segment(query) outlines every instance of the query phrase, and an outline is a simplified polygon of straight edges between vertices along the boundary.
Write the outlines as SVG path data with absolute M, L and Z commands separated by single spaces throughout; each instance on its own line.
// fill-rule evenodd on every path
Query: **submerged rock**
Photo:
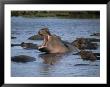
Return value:
M 42 39 L 44 38 L 39 35 L 34 35 L 28 38 L 30 40 L 44 40 Z
M 98 48 L 98 44 L 93 42 L 99 42 L 100 40 L 99 39 L 91 38 L 78 38 L 70 44 L 72 44 L 72 45 L 80 49 L 97 49 Z
M 15 56 L 11 57 L 11 61 L 16 62 L 23 62 L 23 63 L 27 62 L 31 62 L 36 60 L 36 58 L 25 55 L 18 55 L 20 56 Z

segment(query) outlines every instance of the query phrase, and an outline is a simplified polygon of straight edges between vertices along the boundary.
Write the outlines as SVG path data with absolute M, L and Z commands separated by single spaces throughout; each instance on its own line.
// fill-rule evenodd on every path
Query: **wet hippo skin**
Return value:
M 37 44 L 29 43 L 22 42 L 21 45 L 22 48 L 27 49 L 38 49 L 38 48 Z

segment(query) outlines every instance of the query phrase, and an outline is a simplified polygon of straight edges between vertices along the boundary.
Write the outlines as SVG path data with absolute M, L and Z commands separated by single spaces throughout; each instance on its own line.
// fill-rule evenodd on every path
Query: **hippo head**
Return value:
M 51 36 L 50 32 L 48 28 L 42 28 L 44 29 L 40 29 L 38 32 L 38 35 L 42 37 L 43 37 L 44 41 L 43 39 L 43 44 L 37 48 L 39 49 L 39 50 L 43 52 L 49 52 L 49 51 L 46 45 L 49 39 L 49 36 Z
M 44 38 L 44 43 L 46 43 L 42 45 L 45 45 L 49 38 L 50 35 L 51 37 L 51 35 L 48 28 L 43 28 L 44 29 L 41 29 L 38 31 L 38 35 Z
M 47 28 L 42 28 L 44 29 L 40 29 L 38 32 L 38 35 L 43 36 L 51 35 L 49 29 Z
M 51 53 L 64 53 L 68 51 L 68 49 L 62 41 L 60 37 L 52 34 L 50 32 L 48 29 L 49 28 L 42 28 L 44 29 L 40 29 L 38 32 L 38 35 L 42 36 L 44 40 L 42 45 L 38 47 L 38 50 L 42 52 Z

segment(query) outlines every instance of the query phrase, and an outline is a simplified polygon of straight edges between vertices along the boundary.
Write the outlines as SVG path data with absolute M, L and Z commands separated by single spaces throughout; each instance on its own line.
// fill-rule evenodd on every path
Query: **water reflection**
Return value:
M 54 54 L 48 54 L 44 53 L 46 54 L 40 54 L 39 57 L 41 57 L 43 59 L 43 63 L 46 64 L 52 65 L 56 63 L 58 62 L 56 61 L 59 61 L 62 57 L 64 54 L 52 53 Z
M 40 76 L 46 76 L 44 77 L 52 76 L 54 71 L 55 71 L 55 67 L 54 64 L 55 66 L 57 62 L 61 60 L 59 59 L 63 59 L 61 58 L 65 55 L 63 54 L 54 53 L 50 54 L 45 53 L 43 54 L 39 54 L 39 56 L 43 61 L 43 65 L 39 66 L 39 72 Z
M 40 66 L 39 67 L 39 75 L 42 76 L 51 76 L 52 73 L 51 70 L 52 69 L 50 65 L 42 65 Z

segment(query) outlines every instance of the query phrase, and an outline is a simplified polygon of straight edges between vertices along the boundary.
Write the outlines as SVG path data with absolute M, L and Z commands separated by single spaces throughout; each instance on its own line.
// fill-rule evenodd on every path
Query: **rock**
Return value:
M 11 57 L 11 61 L 16 62 L 22 62 L 22 63 L 35 61 L 36 59 L 36 58 L 25 55 L 21 55 L 17 56 Z
M 21 46 L 21 44 L 11 44 L 11 47 L 16 46 Z
M 78 38 L 70 44 L 72 44 L 72 45 L 80 49 L 97 49 L 98 47 L 97 43 L 93 43 L 95 42 L 99 42 L 100 40 L 99 39 L 91 38 Z
M 97 60 L 96 56 L 91 52 L 93 51 L 85 51 L 81 50 L 80 53 L 81 58 L 84 60 L 89 60 L 93 61 Z
M 35 35 L 28 38 L 30 40 L 44 40 L 42 39 L 44 38 L 39 35 Z
M 38 49 L 38 48 L 37 44 L 29 43 L 22 42 L 21 44 L 21 48 L 22 47 L 26 49 Z
M 11 39 L 15 39 L 17 37 L 13 37 L 12 35 Z

